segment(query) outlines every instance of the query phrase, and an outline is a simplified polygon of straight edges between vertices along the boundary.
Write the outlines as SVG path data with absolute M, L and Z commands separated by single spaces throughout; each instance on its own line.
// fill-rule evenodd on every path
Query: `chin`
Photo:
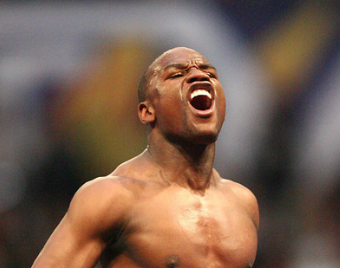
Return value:
M 200 130 L 195 133 L 192 134 L 195 144 L 196 143 L 204 145 L 208 145 L 213 143 L 217 140 L 219 132 L 219 131 L 215 129 L 213 130 Z
M 197 142 L 197 143 L 206 144 L 210 144 L 216 142 L 223 124 L 223 121 L 219 120 L 218 121 L 218 117 L 211 117 L 213 118 L 202 119 L 194 121 L 190 124 L 190 123 L 187 124 L 187 128 L 189 135 L 192 135 Z
M 196 142 L 197 144 L 208 145 L 216 142 L 217 138 L 217 135 L 201 135 L 196 138 Z

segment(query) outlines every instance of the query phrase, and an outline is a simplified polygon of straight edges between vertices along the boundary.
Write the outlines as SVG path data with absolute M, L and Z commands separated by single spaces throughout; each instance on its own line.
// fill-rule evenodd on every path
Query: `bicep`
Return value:
M 72 200 L 68 211 L 58 226 L 51 235 L 34 264 L 32 268 L 77 267 L 94 267 L 105 247 L 107 239 L 106 235 L 113 229 L 117 228 L 117 224 L 120 220 L 122 208 L 119 208 L 114 201 L 117 197 L 115 188 L 109 187 L 108 182 L 101 182 L 87 184 L 80 188 Z
M 92 237 L 85 233 L 82 234 L 76 231 L 76 228 L 70 222 L 67 213 L 47 242 L 37 259 L 34 267 L 93 267 L 98 259 L 103 247 L 103 243 L 97 238 Z
M 99 237 L 93 235 L 86 227 L 82 226 L 82 232 L 76 227 L 74 222 L 70 219 L 70 215 L 67 213 L 50 237 L 33 265 L 34 268 L 47 267 L 94 267 L 104 247 L 104 244 Z

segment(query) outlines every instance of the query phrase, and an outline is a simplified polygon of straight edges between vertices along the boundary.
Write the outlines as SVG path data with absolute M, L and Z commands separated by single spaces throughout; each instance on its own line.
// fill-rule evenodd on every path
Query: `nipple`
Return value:
M 165 263 L 166 264 L 166 268 L 174 268 L 178 266 L 179 266 L 179 259 L 177 255 L 170 255 L 167 259 Z

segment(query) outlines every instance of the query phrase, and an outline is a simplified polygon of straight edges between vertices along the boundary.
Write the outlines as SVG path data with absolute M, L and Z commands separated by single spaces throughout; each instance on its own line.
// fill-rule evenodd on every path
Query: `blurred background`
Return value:
M 215 167 L 223 177 L 242 183 L 252 190 L 258 198 L 261 216 L 258 254 L 254 267 L 331 268 L 340 267 L 340 15 L 340 2 L 336 0 L 319 1 L 315 0 L 143 1 L 66 1 L 0 1 L 0 267 L 30 267 L 49 236 L 63 216 L 74 193 L 84 182 L 109 173 L 120 163 L 142 152 L 146 146 L 147 133 L 137 117 L 137 86 L 142 73 L 152 60 L 167 49 L 177 46 L 187 46 L 199 51 L 216 66 L 226 94 L 227 104 L 226 120 L 218 141 Z

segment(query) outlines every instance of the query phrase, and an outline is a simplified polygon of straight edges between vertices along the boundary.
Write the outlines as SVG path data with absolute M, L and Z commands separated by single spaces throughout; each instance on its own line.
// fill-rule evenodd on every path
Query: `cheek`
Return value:
M 223 92 L 223 90 L 220 94 L 219 92 L 219 97 L 217 102 L 216 105 L 217 103 L 217 108 L 218 114 L 220 118 L 220 119 L 224 121 L 226 109 L 226 103 L 225 96 Z
M 181 115 L 183 108 L 183 99 L 180 93 L 180 90 L 175 90 L 171 92 L 168 89 L 168 92 L 162 90 L 162 91 L 159 92 L 159 107 L 162 113 L 168 116 L 170 116 L 177 117 Z
M 224 98 L 223 101 L 221 101 L 220 107 L 221 105 L 220 111 L 221 109 L 220 114 L 220 115 L 223 120 L 224 121 L 226 110 L 226 103 Z
M 181 102 L 180 102 L 174 97 L 167 96 L 165 100 L 159 102 L 158 108 L 156 113 L 156 117 L 159 125 L 164 129 L 172 129 L 174 130 L 181 127 L 183 119 L 183 106 Z

